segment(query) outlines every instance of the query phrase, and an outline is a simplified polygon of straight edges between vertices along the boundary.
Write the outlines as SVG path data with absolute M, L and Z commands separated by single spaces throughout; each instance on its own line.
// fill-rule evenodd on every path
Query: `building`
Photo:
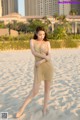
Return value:
M 10 14 L 2 16 L 1 18 L 0 16 L 0 21 L 3 21 L 5 25 L 6 24 L 11 23 L 15 21 L 17 22 L 21 22 L 26 23 L 27 22 L 26 18 L 17 13 L 10 13 Z
M 76 11 L 79 16 L 80 14 L 80 3 L 78 4 L 71 4 L 71 9 Z
M 80 6 L 79 8 L 80 4 L 77 4 L 65 3 L 65 1 L 61 0 L 25 0 L 25 16 L 52 16 L 56 14 L 61 15 L 66 15 L 64 16 L 68 15 L 69 15 L 69 14 L 71 10 L 72 9 L 74 9 L 79 12 L 77 13 L 80 14 Z M 68 1 L 71 2 L 70 0 Z
M 71 23 L 72 27 L 72 33 L 77 34 L 75 33 L 79 33 L 80 35 L 80 16 L 78 15 L 71 15 L 73 16 L 69 15 L 67 17 L 66 15 L 66 20 Z
M 58 0 L 60 1 L 59 4 L 59 15 L 69 15 L 70 11 L 73 10 L 79 13 L 77 14 L 80 15 L 80 0 L 73 0 L 75 1 L 71 0 L 68 1 L 66 0 L 66 2 L 62 0 Z M 63 2 L 64 2 L 64 3 L 63 4 Z M 69 3 L 68 4 L 68 2 L 69 2 Z
M 50 15 L 50 16 L 56 13 L 58 13 L 58 2 L 57 1 L 59 0 L 55 1 L 57 0 L 25 0 L 25 15 L 28 16 L 43 16 Z
M 71 9 L 75 9 L 80 15 L 80 6 L 79 8 L 80 4 L 77 4 L 65 3 L 65 1 L 61 0 L 25 0 L 25 16 L 52 16 L 56 14 L 61 15 L 66 15 L 64 16 L 68 15 L 69 15 L 69 14 L 71 10 Z M 68 1 L 71 2 L 70 0 Z
M 1 0 L 2 2 L 2 16 L 5 15 L 15 12 L 18 12 L 18 0 Z
M 61 2 L 58 3 L 59 7 L 59 15 L 69 15 L 71 8 L 71 4 L 67 3 L 63 3 L 63 0 L 58 0 Z
M 53 6 L 52 13 L 53 15 L 58 14 L 59 16 L 59 7 L 58 0 L 52 0 L 52 6 L 53 4 L 52 8 Z
M 2 1 L 0 0 L 0 18 L 2 15 Z
M 37 15 L 37 9 L 36 11 L 37 4 L 37 0 L 25 0 L 25 14 L 26 16 L 30 16 Z

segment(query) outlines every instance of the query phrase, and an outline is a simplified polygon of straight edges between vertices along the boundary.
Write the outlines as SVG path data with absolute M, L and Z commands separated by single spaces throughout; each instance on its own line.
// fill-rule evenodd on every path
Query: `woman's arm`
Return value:
M 43 59 L 37 62 L 41 63 L 40 64 L 47 61 L 46 59 Z
M 41 59 L 43 60 L 37 61 L 35 64 L 37 68 L 41 63 L 47 62 L 46 61 L 46 59 Z
M 43 55 L 39 53 L 34 50 L 34 40 L 32 38 L 30 41 L 30 46 L 32 54 L 35 56 L 46 59 L 46 55 Z
M 51 60 L 51 46 L 49 41 L 47 41 L 48 51 L 46 58 L 47 61 Z
M 52 60 L 51 59 L 51 48 L 49 40 L 47 43 L 48 47 L 48 51 L 46 55 L 45 59 L 39 60 L 41 61 L 36 62 L 36 64 L 37 68 L 40 64 L 44 62 Z
M 41 59 L 43 60 L 37 61 L 35 64 L 37 68 L 41 63 L 48 61 L 52 60 L 51 59 L 51 48 L 49 40 L 47 43 L 48 47 L 48 53 L 46 55 L 46 59 Z

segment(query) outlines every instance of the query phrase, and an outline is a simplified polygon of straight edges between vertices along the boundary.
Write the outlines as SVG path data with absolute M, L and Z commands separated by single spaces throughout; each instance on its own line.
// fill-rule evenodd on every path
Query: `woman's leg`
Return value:
M 29 104 L 33 97 L 34 97 L 38 94 L 40 85 L 40 81 L 39 83 L 35 81 L 34 82 L 33 87 L 31 91 L 30 92 L 30 93 L 27 97 L 22 106 L 16 115 L 16 117 L 20 117 L 24 110 L 27 105 Z
M 43 116 L 47 111 L 48 103 L 50 92 L 50 88 L 51 82 L 47 80 L 44 80 L 44 101 L 43 112 Z

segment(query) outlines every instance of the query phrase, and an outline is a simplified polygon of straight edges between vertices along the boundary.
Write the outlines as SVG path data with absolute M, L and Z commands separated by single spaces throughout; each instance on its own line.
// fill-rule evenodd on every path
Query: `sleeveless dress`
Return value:
M 41 63 L 37 68 L 34 64 L 34 80 L 37 82 L 41 82 L 42 80 L 46 80 L 51 81 L 53 76 L 53 70 L 54 72 L 52 61 L 50 61 L 52 60 Z M 37 39 L 34 44 L 34 47 L 35 51 L 45 55 L 48 51 L 48 47 L 46 43 L 47 42 L 42 42 L 42 44 L 40 45 L 37 43 Z M 35 62 L 39 61 L 43 59 L 45 59 L 40 57 L 35 56 Z

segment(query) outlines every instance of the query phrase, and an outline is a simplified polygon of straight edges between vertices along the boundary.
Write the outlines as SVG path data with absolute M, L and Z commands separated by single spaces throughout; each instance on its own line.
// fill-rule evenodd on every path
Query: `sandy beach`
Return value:
M 34 65 L 34 57 L 31 52 L 30 50 L 7 51 L 0 51 L 0 118 L 1 116 L 1 112 L 8 112 L 8 119 L 11 120 L 80 120 L 80 49 L 78 48 L 75 48 L 71 49 L 52 49 L 51 51 L 52 61 L 54 68 L 54 74 L 51 86 L 50 96 L 50 100 L 48 103 L 49 106 L 49 110 L 47 115 L 43 117 L 42 114 L 43 103 L 44 97 L 44 82 L 42 81 L 40 88 L 39 93 L 28 105 L 25 110 L 23 114 L 20 118 L 15 118 L 15 115 L 23 103 L 25 99 L 28 95 L 31 89 L 32 89 L 33 83 L 34 73 L 33 75 Z

